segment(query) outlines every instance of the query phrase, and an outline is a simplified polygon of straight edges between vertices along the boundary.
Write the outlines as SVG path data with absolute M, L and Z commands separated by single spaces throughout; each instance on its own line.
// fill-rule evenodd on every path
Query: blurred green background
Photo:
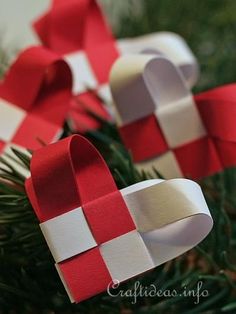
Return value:
M 213 87 L 235 81 L 236 77 L 236 0 L 144 0 L 142 14 L 132 17 L 132 8 L 129 12 L 129 16 L 123 18 L 116 32 L 119 37 L 136 36 L 151 32 L 167 30 L 175 32 L 183 36 L 194 53 L 196 55 L 200 65 L 201 73 L 200 79 L 194 91 L 201 91 Z

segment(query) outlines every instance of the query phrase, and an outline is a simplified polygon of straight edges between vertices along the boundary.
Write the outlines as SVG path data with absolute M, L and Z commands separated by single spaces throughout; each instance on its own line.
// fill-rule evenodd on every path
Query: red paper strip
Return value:
M 113 281 L 106 266 L 104 261 L 98 248 L 93 249 L 60 263 L 59 268 L 63 275 L 67 285 L 74 298 L 76 302 L 82 301 L 106 290 L 109 283 Z
M 83 205 L 83 210 L 86 217 L 89 222 L 92 232 L 98 244 L 101 244 L 135 229 L 133 221 L 128 211 L 126 206 L 124 206 L 124 201 L 122 197 L 121 198 L 120 193 L 117 189 L 117 191 L 109 194 L 92 202 Z M 114 220 L 114 214 L 116 218 Z
M 120 134 L 127 149 L 131 151 L 135 162 L 143 161 L 143 160 L 154 157 L 158 155 L 167 151 L 168 147 L 164 137 L 159 126 L 156 118 L 154 114 L 151 115 L 139 120 L 123 126 L 119 128 Z
M 206 136 L 206 137 L 200 139 L 185 145 L 180 146 L 173 151 L 176 158 L 181 168 L 184 177 L 192 178 L 196 178 L 196 179 L 211 175 L 223 169 L 222 168 L 220 160 L 213 142 L 212 142 L 211 138 Z

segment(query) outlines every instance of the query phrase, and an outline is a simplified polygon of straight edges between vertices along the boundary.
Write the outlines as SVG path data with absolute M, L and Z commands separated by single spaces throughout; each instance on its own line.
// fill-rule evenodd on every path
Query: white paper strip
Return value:
M 26 112 L 1 98 L 0 99 L 0 140 L 7 142 L 11 141 L 16 132 L 18 128 L 21 124 L 26 116 Z
M 188 217 L 202 214 L 207 220 L 210 219 L 212 226 L 212 219 L 208 208 L 199 185 L 193 181 L 186 179 L 175 179 L 167 180 L 154 179 L 145 181 L 147 186 L 136 184 L 126 189 L 120 190 L 136 225 L 137 230 L 142 233 L 153 231 L 167 225 L 186 218 Z M 201 226 L 199 226 L 199 234 L 201 234 Z
M 170 149 L 171 148 L 175 148 L 198 139 L 205 136 L 207 133 L 204 126 L 197 108 L 192 96 L 190 94 L 188 97 L 182 98 L 178 101 L 171 103 L 166 106 L 161 107 L 155 111 L 155 113 L 160 125 L 166 141 Z M 168 93 L 168 88 L 166 92 Z
M 69 54 L 64 56 L 65 61 L 68 63 L 72 72 L 73 78 L 73 93 L 76 94 L 81 93 L 85 91 L 89 88 L 94 89 L 96 89 L 99 84 L 98 83 L 92 69 L 88 59 L 86 55 L 83 51 L 79 51 L 81 52 L 77 52 Z
M 148 270 L 154 267 L 152 259 L 148 250 L 143 240 L 141 235 L 136 231 L 132 231 L 105 243 L 100 246 L 100 251 L 107 266 L 110 274 L 112 278 L 120 281 L 124 281 Z
M 71 211 L 40 224 L 41 229 L 49 247 L 54 259 L 57 263 L 94 247 L 98 245 L 97 244 L 91 232 L 85 217 L 81 208 L 76 209 Z

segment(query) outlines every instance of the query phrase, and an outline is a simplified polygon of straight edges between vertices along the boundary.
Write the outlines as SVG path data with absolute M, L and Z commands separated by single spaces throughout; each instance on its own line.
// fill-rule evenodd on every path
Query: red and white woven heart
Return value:
M 165 56 L 147 55 L 122 56 L 114 65 L 112 69 L 110 82 L 113 96 L 118 114 L 117 120 L 121 136 L 125 145 L 131 152 L 138 167 L 151 173 L 154 167 L 166 178 L 180 177 L 184 176 L 196 179 L 213 174 L 228 166 L 236 165 L 236 128 L 233 122 L 236 117 L 235 109 L 236 85 L 225 86 L 193 97 L 186 84 L 182 74 L 176 66 Z
M 121 282 L 147 271 L 187 251 L 200 242 L 210 232 L 212 225 L 212 219 L 199 186 L 190 180 L 178 179 L 166 181 L 160 180 L 148 180 L 128 187 L 119 191 L 104 160 L 97 150 L 85 138 L 76 135 L 45 147 L 35 152 L 31 162 L 31 178 L 26 181 L 26 189 L 31 202 L 38 217 L 41 222 L 40 226 L 54 258 L 58 272 L 72 301 L 79 302 L 106 290 L 113 279 Z

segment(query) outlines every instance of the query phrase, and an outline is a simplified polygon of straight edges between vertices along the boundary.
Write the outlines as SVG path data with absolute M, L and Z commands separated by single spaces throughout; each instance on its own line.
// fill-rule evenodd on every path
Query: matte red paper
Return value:
M 127 149 L 131 151 L 134 159 L 137 162 L 142 161 L 145 159 L 151 158 L 155 156 L 165 152 L 168 148 L 167 144 L 159 126 L 156 118 L 154 114 L 126 125 L 119 128 L 119 132 Z
M 41 147 L 38 138 L 47 143 L 55 139 L 59 132 L 62 126 L 70 106 L 71 97 L 72 79 L 70 70 L 67 64 L 57 55 L 47 49 L 40 47 L 31 47 L 22 52 L 10 68 L 4 79 L 0 85 L 0 98 L 1 98 L 26 111 L 27 114 L 23 121 L 16 131 L 10 142 L 27 148 L 34 149 Z
M 101 255 L 99 248 L 95 248 L 76 256 L 59 264 L 59 268 L 63 275 L 69 289 L 75 301 L 79 302 L 91 297 L 106 290 L 109 283 L 113 281 Z
M 65 1 L 59 0 L 54 0 L 51 8 L 48 13 L 34 23 L 34 27 L 38 35 L 45 46 L 61 54 L 66 54 L 77 51 L 83 50 L 89 59 L 92 67 L 95 73 L 99 83 L 107 83 L 110 69 L 114 61 L 118 56 L 118 52 L 115 46 L 115 42 L 112 33 L 105 20 L 100 8 L 95 0 L 69 0 Z
M 179 164 L 181 170 L 184 176 L 194 179 L 198 179 L 218 172 L 227 167 L 236 165 L 236 84 L 230 84 L 199 94 L 195 96 L 196 105 L 198 109 L 205 127 L 208 133 L 207 136 L 193 142 L 183 145 L 172 150 Z M 124 126 L 119 129 L 122 139 L 125 145 L 132 153 L 135 162 L 140 162 L 157 157 L 170 150 L 165 141 L 156 117 L 153 114 L 149 116 Z
M 188 144 L 180 146 L 179 148 L 174 149 L 174 153 L 183 173 L 184 177 L 191 178 L 197 178 L 211 175 L 218 171 L 222 170 L 221 162 L 218 156 L 217 151 L 214 144 L 210 138 L 205 137 L 198 140 L 192 142 Z
M 3 151 L 5 144 L 4 142 L 0 140 L 0 153 Z
M 87 203 L 83 206 L 83 210 L 86 217 L 90 224 L 90 227 L 95 238 L 98 244 L 106 242 L 131 231 L 135 229 L 134 223 L 127 209 L 123 199 L 120 195 L 120 191 L 116 191 L 92 202 Z M 113 218 L 115 214 L 115 219 Z
M 105 19 L 97 1 L 93 0 L 54 0 L 49 11 L 34 23 L 34 29 L 44 45 L 54 51 L 62 55 L 81 51 L 85 52 L 97 81 L 98 85 L 107 84 L 111 67 L 119 55 L 118 51 L 116 47 L 116 43 L 111 30 Z M 85 132 L 91 129 L 95 129 L 100 127 L 100 123 L 86 112 L 81 104 L 73 105 L 71 116 L 74 122 L 74 127 L 79 131 Z M 102 101 L 96 100 L 96 102 L 86 99 L 88 105 L 90 110 L 105 120 L 110 120 L 110 116 L 104 108 Z
M 38 217 L 41 222 L 51 219 L 76 208 L 82 206 L 85 215 L 97 244 L 105 242 L 135 229 L 135 226 L 124 201 L 103 158 L 93 145 L 84 138 L 77 135 L 70 137 L 36 151 L 33 155 L 31 162 L 31 178 L 27 180 L 26 185 L 27 193 Z M 59 263 L 58 265 L 69 288 L 71 293 L 77 302 L 96 294 L 106 289 L 107 285 L 111 280 L 109 273 L 99 251 L 98 247 Z
M 95 115 L 102 119 L 107 121 L 111 120 L 111 118 L 107 111 L 104 107 L 105 106 L 101 101 L 96 94 L 96 92 L 91 90 L 80 94 L 77 96 L 73 97 L 71 104 L 71 108 L 69 113 L 69 117 L 73 125 L 73 129 L 76 129 L 79 133 L 84 133 L 91 130 L 95 130 L 99 128 L 101 124 L 98 119 L 94 119 L 94 115 Z

